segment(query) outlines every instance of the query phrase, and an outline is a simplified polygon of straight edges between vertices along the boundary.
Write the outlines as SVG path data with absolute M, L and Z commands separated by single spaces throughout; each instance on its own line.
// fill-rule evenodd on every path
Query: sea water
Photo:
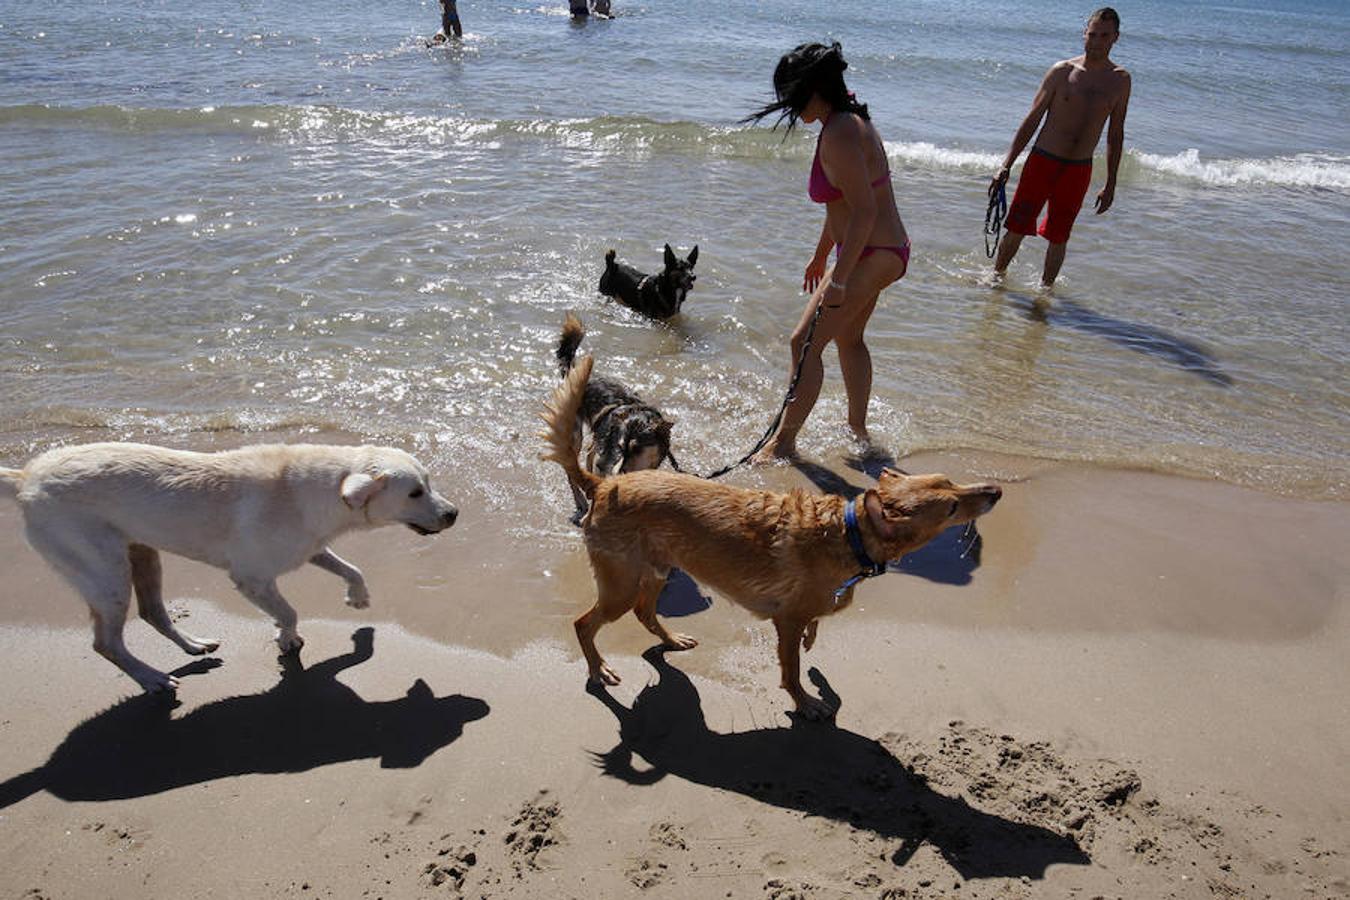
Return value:
M 1346 499 L 1350 409 L 1345 359 L 1350 345 L 1350 7 L 1338 2 L 1127 3 L 1114 58 L 1132 72 L 1133 88 L 1115 207 L 1100 217 L 1090 207 L 1106 173 L 1102 156 L 1051 302 L 1036 294 L 1044 243 L 1027 239 L 1002 288 L 990 287 L 982 233 L 987 186 L 1049 65 L 1079 53 L 1087 7 L 1041 2 L 615 0 L 615 20 L 570 21 L 564 1 L 460 0 L 464 40 L 428 48 L 440 18 L 435 2 L 2 1 L 0 33 L 0 463 L 14 465 L 51 443 L 126 438 L 188 447 L 313 438 L 391 442 L 418 453 L 448 484 L 471 485 L 528 538 L 545 504 L 564 527 L 569 501 L 556 468 L 538 462 L 537 411 L 558 379 L 552 353 L 565 310 L 582 317 L 599 371 L 628 383 L 677 420 L 673 445 L 685 468 L 705 472 L 741 456 L 765 429 L 787 386 L 787 338 L 807 301 L 799 287 L 824 214 L 805 194 L 815 128 L 785 133 L 739 121 L 771 96 L 771 70 L 781 54 L 803 40 L 840 40 L 850 65 L 846 75 L 888 144 L 895 193 L 915 250 L 907 277 L 883 294 L 867 332 L 876 372 L 870 428 L 893 454 L 962 448 L 1188 473 L 1297 496 Z M 605 250 L 646 271 L 658 268 L 663 245 L 700 248 L 697 285 L 678 319 L 652 324 L 596 294 Z M 830 351 L 823 396 L 799 443 L 806 454 L 824 458 L 846 449 L 843 387 Z

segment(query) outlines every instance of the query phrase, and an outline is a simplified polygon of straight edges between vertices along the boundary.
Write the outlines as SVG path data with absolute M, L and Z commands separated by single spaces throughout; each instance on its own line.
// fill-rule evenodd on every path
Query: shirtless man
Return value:
M 1110 59 L 1108 53 L 1119 37 L 1119 15 L 1107 6 L 1091 14 L 1084 31 L 1084 54 L 1055 64 L 1044 77 L 1030 111 L 1016 133 L 1003 165 L 990 184 L 990 192 L 1009 178 L 1010 169 L 1042 121 L 1046 119 L 1024 166 L 1006 221 L 1007 233 L 999 246 L 995 267 L 996 278 L 1002 276 L 1027 234 L 1039 233 L 1048 240 L 1042 276 L 1042 287 L 1052 286 L 1064 261 L 1070 231 L 1091 181 L 1092 157 L 1108 118 L 1107 181 L 1096 199 L 1096 213 L 1105 213 L 1113 203 L 1117 173 L 1123 151 L 1124 123 L 1131 85 L 1129 73 Z M 1048 200 L 1048 213 L 1037 229 L 1036 220 Z

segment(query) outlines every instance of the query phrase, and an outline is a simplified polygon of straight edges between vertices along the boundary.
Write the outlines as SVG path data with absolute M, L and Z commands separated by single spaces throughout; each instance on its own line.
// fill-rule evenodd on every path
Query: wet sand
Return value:
M 366 572 L 375 605 L 363 613 L 342 607 L 340 582 L 317 570 L 283 577 L 308 641 L 299 661 L 277 661 L 269 624 L 213 569 L 166 559 L 166 595 L 187 629 L 224 640 L 210 660 L 193 662 L 139 621 L 128 624 L 129 645 L 155 666 L 185 666 L 177 706 L 147 696 L 90 649 L 84 607 L 23 543 L 14 505 L 0 505 L 0 559 L 9 589 L 0 605 L 0 890 L 13 897 L 408 896 L 1057 897 L 1345 896 L 1350 890 L 1350 723 L 1343 694 L 1350 668 L 1346 505 L 1284 499 L 1211 482 L 956 452 L 901 460 L 902 468 L 1004 482 L 1005 500 L 980 524 L 980 545 L 967 551 L 950 534 L 859 589 L 853 608 L 822 624 L 811 681 L 843 702 L 836 727 L 793 722 L 778 684 L 770 628 L 722 599 L 678 624 L 703 642 L 691 652 L 656 655 L 637 621 L 616 622 L 599 639 L 625 683 L 605 694 L 589 694 L 569 621 L 592 601 L 590 577 L 560 478 L 555 530 L 522 530 L 530 510 L 483 517 L 472 487 L 441 484 L 465 511 L 458 526 L 433 540 L 391 529 L 340 539 L 335 548 Z M 738 483 L 850 490 L 871 480 L 839 459 L 821 466 L 737 475 Z M 690 605 L 685 593 L 667 600 L 672 613 Z

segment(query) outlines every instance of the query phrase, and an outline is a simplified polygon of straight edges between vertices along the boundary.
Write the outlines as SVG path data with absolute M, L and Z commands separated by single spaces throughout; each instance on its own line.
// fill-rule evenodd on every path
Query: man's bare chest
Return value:
M 1090 72 L 1075 68 L 1069 73 L 1057 98 L 1060 106 L 1087 116 L 1108 114 L 1119 95 L 1121 82 L 1115 72 Z

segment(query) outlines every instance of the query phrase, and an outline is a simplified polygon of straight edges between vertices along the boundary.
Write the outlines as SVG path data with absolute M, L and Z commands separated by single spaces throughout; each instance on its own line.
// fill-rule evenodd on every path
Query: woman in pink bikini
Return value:
M 847 89 L 842 75 L 847 66 L 837 42 L 828 46 L 817 42 L 800 45 L 781 58 L 773 74 L 777 100 L 746 118 L 755 122 L 776 113 L 775 129 L 786 119 L 789 133 L 799 121 L 822 124 L 808 183 L 809 199 L 825 205 L 825 220 L 813 256 L 805 267 L 803 289 L 813 293 L 792 336 L 789 376 L 794 373 L 819 303 L 826 307 L 817 322 L 794 398 L 787 406 L 778 429 L 756 458 L 761 461 L 795 457 L 797 433 L 813 408 L 823 383 L 822 350 L 832 340 L 836 345 L 848 400 L 848 423 L 856 439 L 866 447 L 869 443 L 866 421 L 873 369 L 863 333 L 882 290 L 905 275 L 910 253 L 909 238 L 897 210 L 884 145 L 866 110 Z M 833 266 L 828 265 L 831 248 L 836 252 Z

